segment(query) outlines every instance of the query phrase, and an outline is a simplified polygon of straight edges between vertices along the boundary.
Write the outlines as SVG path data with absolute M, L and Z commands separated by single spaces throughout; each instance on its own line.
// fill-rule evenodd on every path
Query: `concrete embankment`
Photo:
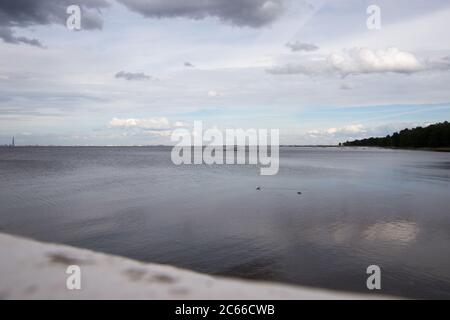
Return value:
M 356 294 L 263 282 L 230 279 L 206 275 L 165 265 L 139 262 L 125 258 L 62 245 L 43 243 L 0 233 L 0 299 L 7 299 L 373 299 L 381 296 Z M 79 266 L 81 289 L 68 290 L 67 279 L 75 274 L 65 273 L 70 265 Z

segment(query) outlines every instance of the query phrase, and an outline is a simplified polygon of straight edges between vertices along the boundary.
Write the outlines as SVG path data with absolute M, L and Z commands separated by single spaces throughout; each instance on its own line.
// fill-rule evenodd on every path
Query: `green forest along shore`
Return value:
M 418 149 L 422 149 L 440 151 L 450 151 L 450 123 L 446 121 L 445 122 L 434 124 L 424 127 L 418 127 L 411 129 L 405 129 L 384 137 L 375 137 L 364 139 L 344 142 L 339 144 L 345 146 L 367 146 L 378 147 L 395 148 Z

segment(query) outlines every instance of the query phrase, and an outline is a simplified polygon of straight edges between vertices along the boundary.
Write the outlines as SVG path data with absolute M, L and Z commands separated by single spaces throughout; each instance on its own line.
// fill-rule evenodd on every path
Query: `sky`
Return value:
M 14 135 L 17 145 L 142 145 L 171 144 L 170 135 L 173 129 L 183 127 L 190 129 L 195 121 L 203 121 L 205 128 L 279 129 L 281 144 L 331 144 L 371 136 L 383 136 L 402 129 L 450 120 L 450 1 L 444 0 L 213 0 L 1 0 L 0 5 L 0 145 L 9 143 Z M 78 5 L 81 9 L 81 30 L 72 30 L 66 26 L 68 5 Z M 380 28 L 368 27 L 367 20 L 373 23 L 374 11 L 368 10 L 372 4 L 379 8 Z

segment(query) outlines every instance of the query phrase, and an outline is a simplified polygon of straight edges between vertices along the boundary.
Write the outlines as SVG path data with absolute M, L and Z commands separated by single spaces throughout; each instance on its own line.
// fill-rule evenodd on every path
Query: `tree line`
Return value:
M 446 121 L 444 122 L 431 125 L 424 127 L 418 127 L 411 129 L 405 129 L 387 136 L 378 138 L 370 138 L 352 141 L 347 141 L 339 145 L 350 146 L 367 146 L 388 147 L 411 148 L 433 148 L 450 147 L 450 123 Z

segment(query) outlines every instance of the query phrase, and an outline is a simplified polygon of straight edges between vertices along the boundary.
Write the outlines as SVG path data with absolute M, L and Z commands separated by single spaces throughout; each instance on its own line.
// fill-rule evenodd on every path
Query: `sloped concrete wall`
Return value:
M 365 299 L 378 297 L 373 295 L 362 295 L 260 282 L 239 280 L 210 276 L 165 265 L 139 262 L 124 258 L 61 245 L 42 243 L 0 233 L 0 298 L 5 299 Z M 66 285 L 66 280 L 72 275 L 65 272 L 70 264 L 80 266 L 81 276 L 81 290 L 69 290 Z

